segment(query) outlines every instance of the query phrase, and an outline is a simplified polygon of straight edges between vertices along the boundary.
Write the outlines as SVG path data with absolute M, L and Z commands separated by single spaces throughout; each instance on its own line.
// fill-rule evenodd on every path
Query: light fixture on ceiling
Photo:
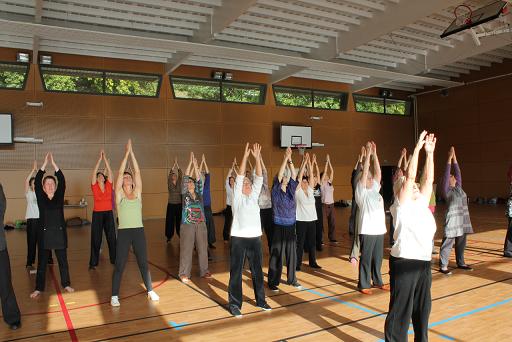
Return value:
M 16 61 L 20 63 L 29 63 L 30 61 L 30 55 L 28 53 L 18 52 L 16 56 Z
M 380 92 L 380 96 L 384 98 L 388 98 L 393 96 L 393 92 L 392 94 L 391 90 L 387 89 L 381 89 Z
M 39 64 L 44 65 L 51 65 L 52 63 L 52 56 L 48 55 L 40 55 L 39 58 Z
M 230 72 L 225 72 L 224 75 L 224 80 L 229 81 L 233 80 L 233 74 Z
M 223 72 L 219 71 L 213 71 L 212 74 L 212 78 L 215 80 L 222 80 L 223 78 Z

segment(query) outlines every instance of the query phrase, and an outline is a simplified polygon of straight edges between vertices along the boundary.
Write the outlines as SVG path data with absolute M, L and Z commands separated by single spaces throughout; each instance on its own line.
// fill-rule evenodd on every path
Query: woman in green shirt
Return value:
M 154 301 L 159 301 L 159 296 L 153 291 L 150 273 L 148 268 L 146 242 L 142 220 L 142 201 L 141 197 L 142 189 L 142 181 L 139 166 L 135 157 L 132 147 L 131 139 L 129 139 L 126 148 L 126 152 L 123 160 L 120 166 L 115 190 L 118 218 L 119 222 L 116 253 L 116 259 L 112 283 L 112 290 L 111 305 L 116 307 L 120 306 L 119 299 L 119 292 L 122 275 L 128 256 L 130 246 L 132 246 L 142 278 L 148 292 L 148 297 Z M 131 158 L 134 169 L 134 178 L 131 173 L 124 171 L 129 157 Z

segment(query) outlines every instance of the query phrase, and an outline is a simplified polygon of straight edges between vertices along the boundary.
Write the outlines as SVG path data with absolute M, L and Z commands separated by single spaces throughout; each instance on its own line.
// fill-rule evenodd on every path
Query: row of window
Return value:
M 159 97 L 160 88 L 162 79 L 161 75 L 151 74 L 116 72 L 40 65 L 40 72 L 44 90 L 51 92 L 80 93 L 100 95 L 115 95 L 145 97 Z M 173 98 L 182 99 L 221 102 L 255 104 L 264 104 L 266 95 L 266 84 L 234 82 L 229 81 L 170 76 Z M 348 93 L 277 86 L 272 87 L 276 105 L 283 106 L 347 111 Z M 411 106 L 409 101 L 382 98 L 353 94 L 356 111 L 384 114 L 405 115 L 410 115 Z M 24 89 L 28 75 L 29 65 L 25 64 L 1 62 L 0 67 L 0 89 Z

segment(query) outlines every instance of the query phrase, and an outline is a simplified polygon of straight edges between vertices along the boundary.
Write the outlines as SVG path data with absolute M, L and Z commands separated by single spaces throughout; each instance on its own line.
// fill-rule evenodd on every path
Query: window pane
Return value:
M 158 94 L 160 81 L 160 76 L 156 75 L 143 75 L 137 74 L 115 73 L 106 72 L 105 78 L 105 90 L 107 94 L 122 95 L 157 97 Z
M 220 82 L 212 80 L 198 80 L 182 78 L 178 78 L 172 77 L 171 82 L 173 89 L 175 98 L 190 99 L 194 99 L 214 101 L 220 101 Z
M 99 71 L 79 70 L 60 68 L 41 67 L 42 77 L 46 90 L 50 91 L 69 92 L 78 92 L 83 93 L 102 94 L 103 92 L 103 72 Z
M 277 105 L 285 106 L 304 107 L 312 107 L 312 91 L 308 90 L 288 88 L 278 87 L 274 87 L 275 100 Z
M 222 97 L 223 101 L 228 102 L 249 103 L 258 104 L 262 104 L 264 101 L 263 96 L 264 94 L 262 85 L 245 84 L 235 83 L 222 83 Z
M 314 108 L 326 109 L 341 110 L 341 98 L 342 94 L 337 93 L 323 92 L 314 91 Z
M 353 96 L 355 103 L 356 110 L 357 112 L 384 113 L 384 102 L 383 98 L 379 98 L 363 96 L 354 94 Z
M 409 103 L 405 101 L 396 100 L 386 99 L 386 114 L 387 114 L 408 115 L 409 113 L 408 106 L 409 108 Z
M 21 65 L 4 63 L 0 63 L 0 88 L 7 89 L 24 89 L 25 83 L 26 78 L 28 74 L 28 65 Z

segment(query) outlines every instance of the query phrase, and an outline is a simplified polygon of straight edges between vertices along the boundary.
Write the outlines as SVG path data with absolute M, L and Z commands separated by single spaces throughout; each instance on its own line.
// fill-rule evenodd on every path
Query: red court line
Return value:
M 105 304 L 110 303 L 110 300 L 102 302 L 89 304 L 81 306 L 67 309 L 67 311 L 72 311 L 101 305 Z M 170 276 L 166 271 L 155 265 L 150 262 L 147 263 L 154 266 L 165 274 L 165 278 L 152 288 L 156 289 L 161 286 L 168 281 Z M 23 313 L 22 316 L 26 316 L 46 314 L 57 313 L 64 312 L 61 310 L 56 310 L 52 311 L 38 312 L 27 313 Z M 120 298 L 121 300 L 133 297 L 142 294 L 146 293 L 146 291 L 141 291 L 130 295 Z M 53 267 L 51 273 L 53 274 Z
M 50 267 L 50 272 L 53 282 L 57 295 L 65 321 L 66 321 L 67 328 L 72 342 L 78 342 L 78 339 L 76 333 L 74 329 L 73 324 L 68 311 L 63 297 L 58 283 L 55 275 L 53 267 Z

